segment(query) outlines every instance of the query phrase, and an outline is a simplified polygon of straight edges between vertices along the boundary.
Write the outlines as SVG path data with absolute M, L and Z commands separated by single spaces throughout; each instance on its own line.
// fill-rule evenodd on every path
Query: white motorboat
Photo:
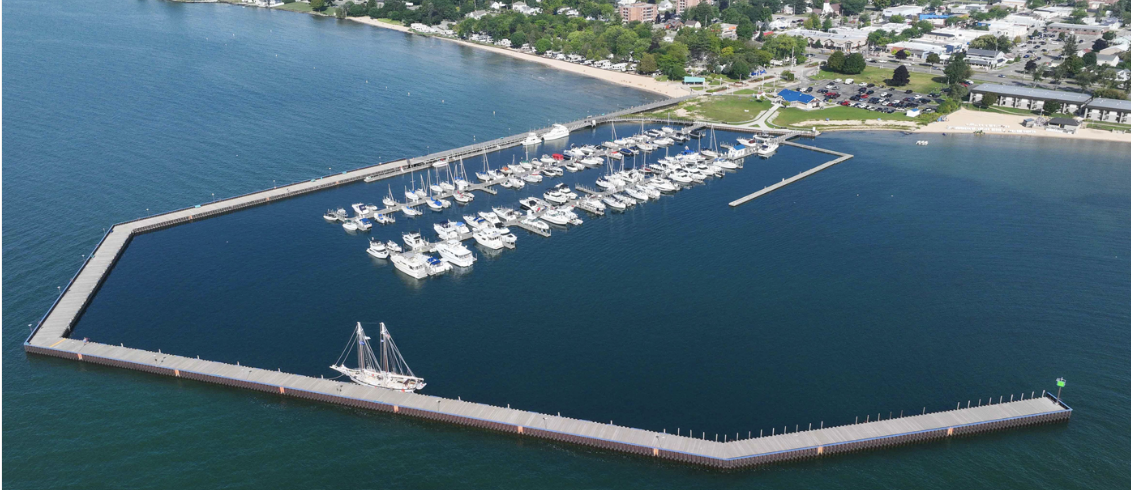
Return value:
M 623 191 L 636 200 L 642 202 L 648 200 L 648 196 L 646 193 L 639 190 L 634 187 L 628 187 Z
M 713 159 L 718 157 L 719 155 L 715 152 L 711 150 L 701 150 L 700 153 L 705 157 Z
M 373 221 L 368 218 L 361 218 L 357 220 L 356 225 L 358 230 L 363 231 L 367 231 L 371 229 L 373 225 Z
M 545 202 L 535 197 L 529 197 L 520 199 L 519 204 L 522 209 L 530 210 L 536 212 L 546 209 L 548 207 Z
M 373 343 L 365 333 L 359 321 L 349 342 L 340 357 L 330 368 L 347 376 L 357 384 L 405 392 L 414 392 L 427 386 L 424 379 L 414 375 L 397 348 L 383 323 L 380 324 L 380 336 L 377 345 L 381 354 L 376 355 L 372 349 Z M 355 347 L 357 351 L 358 368 L 345 367 L 345 360 L 349 357 Z
M 581 160 L 580 163 L 587 166 L 592 167 L 599 167 L 603 163 L 600 158 L 594 157 L 588 157 Z
M 352 205 L 352 207 L 358 215 L 363 217 L 371 214 L 377 211 L 378 209 L 375 205 L 369 204 L 356 203 Z
M 638 203 L 636 200 L 628 196 L 621 194 L 614 194 L 610 196 L 622 202 L 627 206 L 634 206 Z
M 427 206 L 434 211 L 443 211 L 444 207 L 441 201 L 434 198 L 429 198 L 425 201 Z
M 739 166 L 732 161 L 727 159 L 722 158 L 718 158 L 712 161 L 714 165 L 726 170 L 736 170 Z
M 507 179 L 502 185 L 509 188 L 515 189 L 519 189 L 524 188 L 525 184 L 523 180 L 512 176 Z
M 758 147 L 756 151 L 759 156 L 767 157 L 773 154 L 779 147 L 778 143 L 774 142 L 769 142 L 763 144 Z
M 496 250 L 502 249 L 504 246 L 501 236 L 498 232 L 493 229 L 483 229 L 475 232 L 473 236 L 476 242 L 480 245 L 489 249 Z
M 513 247 L 517 240 L 517 237 L 511 233 L 507 232 L 508 233 L 501 233 L 500 238 L 504 244 L 509 245 Z
M 650 181 L 651 185 L 661 192 L 676 192 L 678 189 L 672 182 L 664 178 L 658 178 Z
M 387 259 L 389 256 L 389 251 L 385 244 L 378 240 L 370 239 L 370 245 L 367 250 L 367 253 L 372 256 L 379 259 Z
M 610 196 L 606 196 L 601 198 L 601 202 L 611 208 L 615 210 L 624 211 L 627 207 L 625 203 L 621 201 Z
M 541 140 L 535 132 L 529 132 L 526 137 L 522 142 L 522 145 L 527 146 L 531 146 L 539 144 Z
M 390 240 L 385 243 L 386 249 L 391 253 L 389 254 L 396 253 L 400 253 L 404 251 L 401 246 L 392 240 Z
M 560 124 L 554 124 L 550 130 L 542 136 L 542 140 L 547 142 L 568 137 L 570 133 L 569 129 L 565 126 Z
M 433 225 L 435 230 L 440 237 L 444 239 L 458 238 L 462 234 L 470 233 L 470 228 L 463 222 L 447 220 L 445 223 L 437 223 Z
M 707 177 L 701 173 L 696 169 L 689 169 L 686 173 L 693 181 L 698 182 L 703 182 Z
M 466 224 L 473 230 L 477 230 L 491 225 L 487 221 L 480 217 L 473 214 L 463 216 Z
M 657 199 L 661 196 L 661 192 L 650 183 L 646 183 L 639 186 L 640 190 L 644 192 L 651 199 Z
M 460 204 L 467 204 L 473 201 L 474 195 L 470 192 L 460 191 L 456 191 L 453 195 L 453 199 Z
M 579 207 L 583 207 L 583 209 L 590 209 L 602 212 L 606 209 L 606 205 L 599 199 L 591 197 L 585 197 L 578 201 Z
M 423 213 L 416 208 L 408 206 L 404 206 L 401 210 L 404 215 L 411 217 L 419 216 Z
M 569 197 L 564 195 L 557 189 L 550 189 L 544 193 L 545 200 L 551 203 L 558 204 L 564 204 L 569 201 Z
M 543 154 L 539 159 L 539 161 L 543 164 L 552 164 L 556 161 L 555 160 L 552 156 Z
M 667 176 L 673 181 L 682 184 L 687 184 L 692 182 L 692 177 L 686 171 L 680 170 L 671 173 Z
M 520 222 L 528 226 L 542 231 L 546 233 L 550 233 L 550 227 L 548 224 L 537 218 L 532 216 L 530 216 L 524 219 Z
M 552 178 L 557 177 L 562 177 L 564 174 L 563 170 L 559 167 L 554 166 L 550 166 L 541 170 L 541 173 L 546 177 Z
M 492 210 L 496 216 L 498 216 L 502 222 L 516 220 L 521 218 L 521 214 L 512 209 L 503 207 L 492 207 Z
M 406 232 L 402 234 L 402 239 L 409 248 L 411 250 L 416 250 L 425 248 L 427 246 L 427 242 L 422 237 L 420 233 L 416 232 Z
M 342 227 L 347 231 L 357 231 L 358 229 L 357 221 L 354 219 L 348 219 L 342 223 Z
M 435 249 L 444 261 L 459 267 L 471 267 L 476 260 L 476 258 L 469 249 L 457 240 L 447 240 L 436 245 Z
M 543 177 L 539 171 L 533 171 L 523 177 L 523 181 L 524 180 L 531 183 L 538 183 L 542 181 Z
M 569 216 L 559 209 L 550 209 L 542 214 L 539 218 L 549 223 L 564 226 L 568 224 L 570 220 Z
M 414 252 L 408 252 L 406 253 L 397 253 L 391 254 L 390 259 L 397 270 L 407 275 L 416 279 L 422 279 L 428 277 L 429 273 L 427 263 L 428 256 Z
M 489 224 L 494 225 L 501 224 L 501 218 L 492 211 L 482 211 L 478 213 L 479 217 L 488 222 Z
M 670 138 L 666 137 L 656 139 L 653 143 L 659 147 L 665 147 L 670 146 L 674 144 L 674 140 Z
M 578 162 L 569 162 L 564 165 L 565 169 L 572 173 L 578 172 L 585 169 L 584 165 Z
M 348 219 L 348 215 L 347 211 L 343 208 L 339 208 L 336 210 L 328 210 L 324 215 L 324 219 L 329 222 L 336 222 L 343 221 Z
M 447 262 L 426 254 L 426 269 L 429 275 L 438 275 L 451 270 L 452 266 Z

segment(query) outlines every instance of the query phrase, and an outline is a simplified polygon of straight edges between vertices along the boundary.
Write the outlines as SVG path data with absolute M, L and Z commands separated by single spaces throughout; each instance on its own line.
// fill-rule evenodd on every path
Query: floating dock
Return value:
M 736 207 L 812 175 L 849 159 L 853 158 L 853 155 L 832 150 L 782 140 L 780 144 L 788 145 L 828 154 L 835 155 L 837 158 L 820 165 L 774 184 L 748 195 L 728 203 L 730 207 Z
M 835 427 L 766 434 L 736 438 L 678 433 L 658 432 L 420 394 L 398 392 L 331 380 L 119 346 L 69 338 L 75 325 L 133 236 L 376 176 L 385 178 L 427 168 L 434 161 L 517 145 L 525 135 L 519 135 L 418 158 L 389 162 L 113 225 L 25 341 L 25 352 L 271 393 L 281 396 L 319 401 L 557 441 L 573 443 L 644 456 L 721 468 L 739 468 L 959 436 L 1000 429 L 1068 420 L 1073 410 L 1052 394 L 1024 397 L 984 405 Z M 683 99 L 670 99 L 604 116 L 570 123 L 570 128 L 599 124 L 630 113 L 676 103 Z

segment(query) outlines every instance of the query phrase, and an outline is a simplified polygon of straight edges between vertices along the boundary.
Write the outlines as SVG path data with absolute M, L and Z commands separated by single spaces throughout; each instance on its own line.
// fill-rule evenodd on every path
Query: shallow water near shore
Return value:
M 828 159 L 793 147 L 727 176 L 621 214 L 611 214 L 543 239 L 520 231 L 517 249 L 481 259 L 468 273 L 415 282 L 365 255 L 366 234 L 351 235 L 320 218 L 326 208 L 379 200 L 404 180 L 345 186 L 136 238 L 77 329 L 76 336 L 319 376 L 338 355 L 354 321 L 385 321 L 429 393 L 646 428 L 732 434 L 844 423 L 879 413 L 946 409 L 962 401 L 1050 389 L 1056 376 L 1069 378 L 1064 399 L 1078 411 L 1064 424 L 725 474 L 686 466 L 23 354 L 20 343 L 109 223 L 160 211 L 327 173 L 450 147 L 651 100 L 653 96 L 432 40 L 296 14 L 228 6 L 135 2 L 44 4 L 16 1 L 7 5 L 4 219 L 5 484 L 14 488 L 79 486 L 276 487 L 600 487 L 703 488 L 750 486 L 822 488 L 1115 488 L 1128 486 L 1128 389 L 1131 382 L 1131 265 L 1131 176 L 1126 145 L 1017 138 L 928 136 L 928 148 L 896 133 L 831 133 L 809 143 L 855 154 L 854 159 L 733 210 L 726 203 Z M 389 239 L 463 213 L 453 210 L 374 229 L 368 235 Z M 529 189 L 478 196 L 469 210 L 516 203 Z M 364 92 L 379 77 L 406 95 L 401 99 Z M 608 137 L 606 126 L 570 136 L 573 143 Z M 589 170 L 561 179 L 590 185 L 600 171 Z M 521 150 L 490 157 L 495 168 Z

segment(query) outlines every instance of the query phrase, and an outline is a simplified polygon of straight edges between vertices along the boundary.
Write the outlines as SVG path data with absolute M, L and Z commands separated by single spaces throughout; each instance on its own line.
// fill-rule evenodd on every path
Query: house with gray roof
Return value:
M 1045 102 L 1054 101 L 1062 104 L 1062 111 L 1068 113 L 1076 113 L 1092 98 L 1089 94 L 1033 88 L 1000 84 L 987 83 L 979 85 L 971 89 L 972 98 L 973 102 L 980 102 L 986 94 L 993 94 L 998 96 L 997 105 L 1030 110 L 1042 109 Z
M 1102 98 L 1096 98 L 1088 102 L 1084 107 L 1084 114 L 1087 119 L 1099 121 L 1119 123 L 1131 123 L 1131 101 L 1125 100 Z

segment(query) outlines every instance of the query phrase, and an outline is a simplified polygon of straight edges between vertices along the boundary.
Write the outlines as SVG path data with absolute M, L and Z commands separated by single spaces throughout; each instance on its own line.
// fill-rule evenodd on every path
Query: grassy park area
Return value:
M 823 69 L 810 78 L 820 80 L 845 79 L 852 78 L 854 83 L 873 83 L 878 86 L 887 85 L 886 80 L 891 79 L 894 70 L 868 66 L 862 73 L 854 75 L 847 75 Z M 904 90 L 910 89 L 920 93 L 928 93 L 940 91 L 945 85 L 945 79 L 940 71 L 938 76 L 910 71 L 910 84 L 897 89 Z
M 771 105 L 769 101 L 760 100 L 747 96 L 740 96 L 724 95 L 699 98 L 684 102 L 676 106 L 653 112 L 648 114 L 655 117 L 670 117 L 674 119 L 691 119 L 734 124 L 753 120 L 763 111 L 767 110 Z
M 920 122 L 920 118 L 908 117 L 905 113 L 899 112 L 891 114 L 885 114 L 858 108 L 839 106 L 810 111 L 794 108 L 784 108 L 779 110 L 772 123 L 777 126 L 791 126 L 806 121 L 822 121 L 826 119 L 833 121 L 859 120 L 910 121 Z

